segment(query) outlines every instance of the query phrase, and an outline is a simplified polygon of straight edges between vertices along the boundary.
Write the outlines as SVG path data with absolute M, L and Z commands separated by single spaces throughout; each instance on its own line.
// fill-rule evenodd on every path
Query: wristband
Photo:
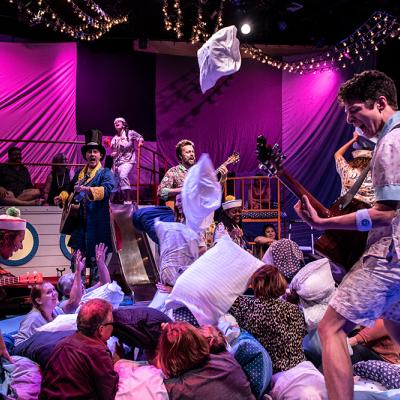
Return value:
M 356 222 L 357 230 L 360 231 L 365 232 L 371 230 L 372 226 L 372 221 L 369 215 L 368 209 L 361 209 L 356 212 Z

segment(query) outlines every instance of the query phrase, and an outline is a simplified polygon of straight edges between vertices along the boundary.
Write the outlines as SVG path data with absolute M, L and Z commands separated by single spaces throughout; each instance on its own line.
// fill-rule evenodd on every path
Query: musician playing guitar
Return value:
M 377 318 L 384 318 L 385 325 L 393 339 L 400 343 L 400 217 L 399 213 L 400 195 L 400 113 L 398 109 L 396 88 L 392 79 L 378 71 L 364 71 L 343 84 L 339 91 L 339 101 L 344 106 L 347 122 L 361 129 L 367 138 L 377 137 L 378 141 L 371 164 L 372 168 L 372 178 L 376 196 L 376 202 L 372 208 L 359 210 L 349 214 L 325 218 L 319 215 L 306 196 L 296 204 L 295 209 L 299 216 L 310 225 L 320 230 L 331 229 L 369 231 L 367 247 L 359 260 L 346 276 L 331 300 L 327 311 L 318 328 L 321 341 L 324 373 L 330 400 L 353 400 L 353 377 L 350 359 L 345 336 L 357 325 L 371 326 Z
M 92 286 L 97 279 L 97 275 L 95 261 L 95 248 L 97 244 L 104 243 L 107 248 L 112 251 L 109 203 L 110 196 L 115 184 L 113 176 L 110 170 L 102 167 L 101 162 L 105 156 L 106 151 L 101 142 L 102 136 L 101 131 L 93 129 L 85 133 L 86 144 L 82 147 L 81 152 L 87 163 L 84 168 L 77 172 L 72 181 L 68 192 L 62 192 L 59 196 L 54 199 L 56 204 L 61 202 L 65 204 L 73 199 L 80 203 L 79 214 L 79 224 L 72 230 L 70 240 L 68 245 L 75 251 L 80 250 L 86 259 L 86 266 L 90 268 L 90 285 Z
M 167 205 L 174 209 L 175 198 L 182 190 L 184 180 L 190 167 L 194 165 L 196 161 L 194 143 L 189 140 L 185 139 L 178 142 L 176 146 L 176 155 L 180 163 L 177 165 L 169 169 L 164 176 L 158 187 L 157 194 L 162 200 L 166 201 Z M 218 174 L 220 174 L 220 181 L 222 185 L 225 182 L 228 172 L 226 165 L 222 164 L 217 170 Z

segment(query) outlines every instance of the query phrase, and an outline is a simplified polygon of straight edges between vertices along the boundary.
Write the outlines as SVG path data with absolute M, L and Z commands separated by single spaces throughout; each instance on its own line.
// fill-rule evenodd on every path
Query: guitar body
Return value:
M 74 196 L 72 196 L 70 200 L 64 205 L 63 211 L 60 224 L 60 233 L 68 235 L 72 234 L 72 232 L 79 228 L 80 224 L 80 203 L 74 203 Z
M 285 157 L 277 145 L 270 147 L 263 136 L 257 137 L 257 152 L 260 163 L 260 168 L 266 170 L 271 174 L 276 175 L 285 186 L 297 197 L 301 199 L 303 195 L 307 196 L 311 204 L 321 218 L 327 218 L 351 213 L 364 208 L 370 208 L 370 206 L 363 202 L 358 200 L 353 197 L 347 206 L 347 198 L 346 194 L 338 199 L 329 210 L 325 207 L 315 198 L 294 178 L 282 167 L 282 162 Z M 328 258 L 337 265 L 342 267 L 348 272 L 362 255 L 366 246 L 367 236 L 367 232 L 352 231 L 344 230 L 327 230 L 315 243 L 314 247 L 318 254 Z
M 328 258 L 334 263 L 342 267 L 347 271 L 349 271 L 355 263 L 359 260 L 365 249 L 367 240 L 368 232 L 364 232 L 344 230 L 327 230 L 315 243 L 314 247 L 317 253 Z M 341 215 L 348 214 L 364 208 L 370 208 L 370 206 L 363 202 L 353 198 L 349 205 L 343 209 L 340 209 L 341 199 L 338 199 L 329 210 L 331 217 Z

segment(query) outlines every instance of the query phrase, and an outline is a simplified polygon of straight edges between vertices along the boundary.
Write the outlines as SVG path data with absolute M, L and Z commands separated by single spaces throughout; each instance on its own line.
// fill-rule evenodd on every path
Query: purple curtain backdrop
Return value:
M 175 144 L 184 137 L 195 142 L 197 156 L 207 151 L 217 168 L 233 151 L 240 151 L 241 161 L 229 169 L 241 175 L 250 175 L 258 171 L 255 151 L 256 137 L 260 134 L 265 134 L 273 141 L 280 142 L 281 132 L 281 72 L 263 65 L 244 59 L 240 71 L 233 75 L 220 79 L 214 88 L 202 95 L 199 86 L 199 70 L 196 58 L 161 56 L 157 56 L 157 67 L 156 105 L 157 109 L 157 140 L 160 152 L 165 154 L 172 165 L 176 165 Z
M 7 139 L 72 140 L 76 140 L 76 120 L 75 116 L 76 100 L 76 43 L 50 44 L 14 43 L 0 43 L 0 57 L 2 61 L 0 65 L 0 139 Z M 68 144 L 31 144 L 21 143 L 17 146 L 23 149 L 23 161 L 28 162 L 51 162 L 53 156 L 59 152 L 65 152 L 70 160 L 75 161 L 75 146 Z M 50 167 L 30 167 L 33 181 L 44 182 Z M 0 142 L 0 161 L 5 162 L 7 158 L 7 149 L 13 144 Z

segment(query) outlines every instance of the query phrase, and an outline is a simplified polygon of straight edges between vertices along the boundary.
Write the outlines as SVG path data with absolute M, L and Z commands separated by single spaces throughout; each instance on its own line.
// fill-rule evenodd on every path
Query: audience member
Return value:
M 250 385 L 242 369 L 229 352 L 223 352 L 216 354 L 210 354 L 210 347 L 206 339 L 196 327 L 184 322 L 175 322 L 164 325 L 159 341 L 157 361 L 158 367 L 162 369 L 167 378 L 164 382 L 168 392 L 170 400 L 181 400 L 185 399 L 200 400 L 216 398 L 223 400 L 251 400 L 255 399 L 251 392 Z
M 39 205 L 43 202 L 40 198 L 40 190 L 35 188 L 32 183 L 30 174 L 27 168 L 22 163 L 22 151 L 17 147 L 14 146 L 8 149 L 8 164 L 0 165 L 0 205 L 15 205 L 22 206 Z
M 294 383 L 298 379 L 299 386 L 294 385 L 297 399 L 304 400 L 311 398 L 316 399 L 327 399 L 326 391 L 322 376 L 311 363 L 307 362 L 302 346 L 303 340 L 307 332 L 304 317 L 297 306 L 279 298 L 286 292 L 287 283 L 284 277 L 277 268 L 269 265 L 264 265 L 254 273 L 250 281 L 250 285 L 254 292 L 254 296 L 239 296 L 233 305 L 230 311 L 237 321 L 240 327 L 246 330 L 256 338 L 266 349 L 271 358 L 273 364 L 272 391 L 277 398 L 286 398 L 281 396 L 287 383 L 292 378 Z M 310 378 L 302 385 L 301 381 L 306 375 Z
M 387 328 L 385 327 L 383 319 L 377 319 L 372 327 L 367 327 L 363 328 L 355 335 L 348 339 L 348 343 L 352 346 L 353 354 L 351 357 L 353 365 L 354 364 L 360 361 L 377 360 L 386 361 L 393 364 L 400 364 L 400 347 L 389 335 Z
M 6 214 L 0 215 L 0 257 L 4 259 L 9 259 L 15 251 L 23 248 L 23 241 L 25 236 L 26 220 L 20 218 L 20 213 L 18 209 L 12 207 L 6 210 Z M 11 362 L 11 359 L 5 344 L 0 329 L 0 364 L 2 357 Z M 0 276 L 10 275 L 0 267 Z M 0 383 L 3 381 L 0 377 Z
M 264 234 L 261 236 L 257 236 L 254 240 L 257 245 L 262 246 L 263 255 L 265 253 L 273 242 L 277 240 L 277 232 L 275 227 L 272 223 L 268 223 L 263 226 L 262 233 Z
M 267 251 L 264 255 L 262 261 L 266 264 L 275 266 L 284 276 L 289 283 L 292 279 L 301 268 L 305 265 L 304 261 L 303 254 L 298 245 L 292 240 L 285 238 L 272 242 Z
M 93 299 L 84 304 L 80 309 L 77 320 L 77 332 L 72 336 L 66 338 L 57 345 L 48 363 L 43 375 L 41 399 L 50 399 L 67 400 L 74 399 L 97 400 L 114 400 L 118 387 L 118 375 L 113 368 L 113 361 L 106 343 L 112 334 L 113 324 L 112 306 L 107 301 L 100 299 Z
M 70 170 L 66 166 L 53 164 L 67 164 L 67 159 L 65 153 L 57 153 L 53 158 L 52 163 L 53 163 L 51 172 L 48 176 L 46 180 L 45 185 L 43 192 L 43 196 L 45 200 L 47 205 L 54 205 L 54 197 L 59 196 L 62 191 L 67 191 L 70 185 Z
M 250 187 L 248 193 L 248 201 L 249 209 L 257 210 L 265 208 L 268 208 L 269 204 L 268 203 L 268 194 L 267 187 L 264 183 L 263 176 L 262 174 L 256 174 L 256 177 Z
M 43 282 L 42 284 L 32 287 L 30 296 L 33 306 L 32 310 L 29 312 L 21 322 L 19 330 L 15 337 L 15 344 L 16 346 L 32 336 L 38 328 L 50 322 L 58 315 L 66 313 L 72 313 L 78 307 L 82 294 L 82 289 L 81 272 L 85 264 L 85 260 L 81 258 L 80 252 L 77 256 L 77 273 L 74 278 L 74 282 L 70 293 L 70 297 L 62 306 L 58 306 L 58 295 L 56 290 L 50 282 Z
M 81 296 L 85 293 L 91 292 L 93 290 L 103 285 L 111 282 L 110 274 L 106 264 L 105 257 L 107 253 L 107 247 L 102 243 L 96 245 L 95 251 L 96 263 L 98 268 L 99 278 L 99 282 L 90 287 L 86 289 L 85 288 L 84 284 L 81 279 Z M 59 278 L 57 285 L 58 290 L 59 290 L 63 297 L 63 300 L 60 302 L 59 307 L 63 307 L 64 304 L 69 303 L 69 313 L 75 312 L 78 305 L 75 301 L 72 303 L 69 301 L 71 296 L 71 292 L 74 287 L 74 285 L 76 274 L 71 272 L 64 275 Z

